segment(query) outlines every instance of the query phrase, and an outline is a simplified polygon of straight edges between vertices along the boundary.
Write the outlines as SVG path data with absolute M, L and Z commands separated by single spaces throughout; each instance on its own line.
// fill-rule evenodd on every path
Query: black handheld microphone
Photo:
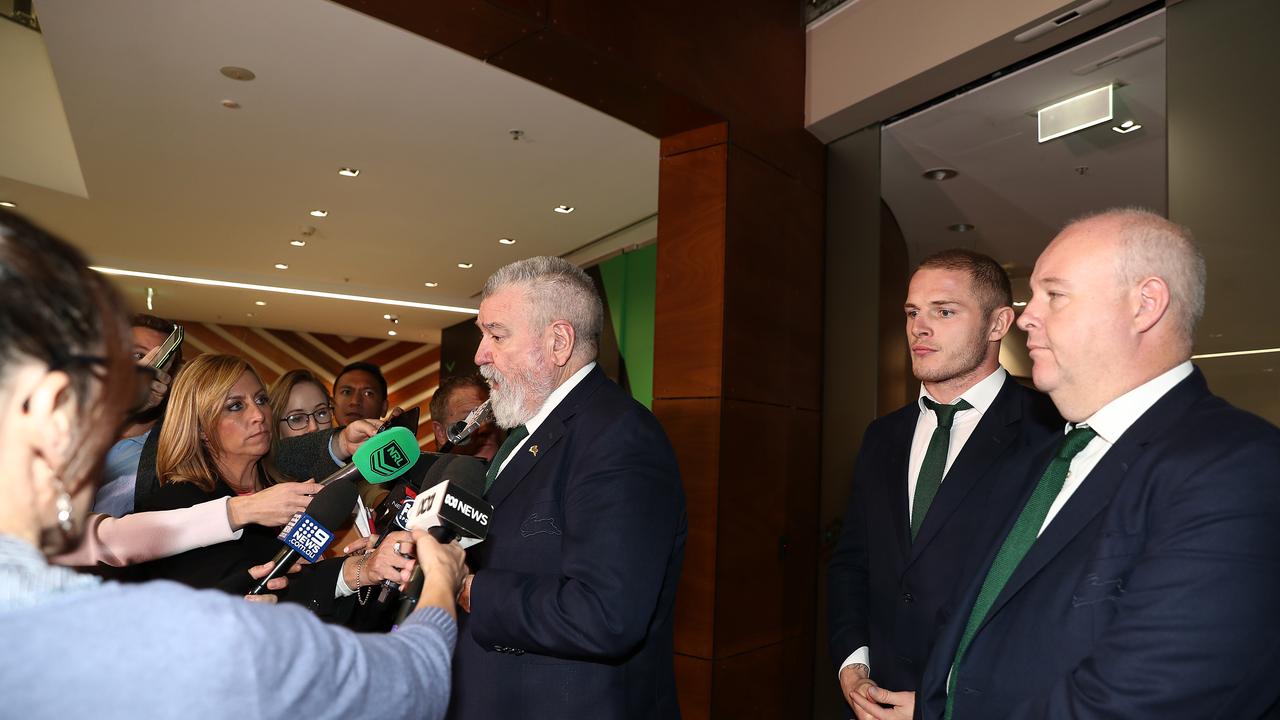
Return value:
M 274 566 L 271 571 L 249 594 L 258 595 L 267 592 L 267 585 L 270 580 L 288 572 L 301 556 L 311 561 L 318 559 L 336 537 L 335 531 L 350 515 L 356 503 L 358 493 L 354 484 L 349 482 L 335 482 L 324 487 L 314 496 L 305 513 L 298 514 L 280 533 L 280 538 L 286 545 L 272 559 Z
M 415 509 L 419 512 L 407 523 L 410 529 L 424 529 L 443 544 L 458 538 L 471 538 L 475 543 L 486 538 L 493 506 L 482 498 L 485 482 L 485 464 L 469 456 L 448 456 L 438 461 L 424 481 L 427 487 L 415 501 Z M 419 562 L 401 595 L 393 621 L 393 627 L 399 625 L 415 609 L 421 594 L 425 576 Z M 434 479 L 439 479 L 434 485 L 428 484 Z

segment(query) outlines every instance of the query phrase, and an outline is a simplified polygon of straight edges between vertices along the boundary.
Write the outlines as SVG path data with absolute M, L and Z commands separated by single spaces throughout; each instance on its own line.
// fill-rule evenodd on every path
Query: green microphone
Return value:
M 378 433 L 362 443 L 353 456 L 352 461 L 319 482 L 324 487 L 340 480 L 354 481 L 361 476 L 371 484 L 380 484 L 396 479 L 410 470 L 420 457 L 421 451 L 414 433 L 403 427 L 394 427 Z

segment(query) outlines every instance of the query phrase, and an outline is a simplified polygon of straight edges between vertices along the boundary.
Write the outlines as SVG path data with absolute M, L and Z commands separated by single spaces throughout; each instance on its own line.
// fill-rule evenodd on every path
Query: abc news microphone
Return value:
M 305 512 L 295 515 L 281 531 L 279 538 L 285 545 L 272 559 L 273 569 L 248 593 L 255 596 L 264 593 L 270 580 L 288 572 L 304 556 L 309 562 L 316 562 L 336 537 L 336 531 L 351 514 L 356 505 L 358 494 L 354 483 L 360 476 L 373 485 L 396 479 L 411 469 L 422 453 L 412 432 L 402 427 L 395 427 L 379 433 L 362 443 L 350 462 L 321 481 L 322 488 L 314 497 Z
M 442 544 L 458 539 L 464 547 L 480 542 L 487 536 L 490 517 L 493 511 L 493 506 L 482 498 L 485 482 L 485 464 L 471 456 L 447 455 L 437 460 L 423 481 L 424 489 L 414 500 L 406 528 L 426 531 Z M 399 626 L 417 605 L 425 578 L 420 563 L 415 569 L 400 598 L 392 626 Z

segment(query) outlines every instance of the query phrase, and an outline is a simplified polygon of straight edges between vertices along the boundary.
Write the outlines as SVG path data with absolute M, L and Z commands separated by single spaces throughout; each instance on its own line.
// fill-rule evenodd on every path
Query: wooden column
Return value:
M 676 665 L 682 712 L 686 718 L 799 718 L 811 715 L 817 558 L 823 290 L 823 148 L 803 128 L 805 52 L 803 4 L 748 0 L 696 3 L 643 0 L 442 0 L 409 4 L 394 0 L 340 0 L 351 7 L 467 53 L 565 94 L 661 138 L 654 384 L 654 409 L 676 447 L 688 500 L 690 531 L 676 613 Z

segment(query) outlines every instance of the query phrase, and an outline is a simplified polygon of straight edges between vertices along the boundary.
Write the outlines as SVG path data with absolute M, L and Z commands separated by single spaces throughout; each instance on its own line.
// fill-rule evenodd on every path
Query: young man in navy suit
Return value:
M 936 642 L 922 685 L 918 717 L 934 718 L 1252 718 L 1278 715 L 1275 659 L 1280 633 L 1280 429 L 1215 397 L 1190 361 L 1195 326 L 1203 310 L 1205 269 L 1188 231 L 1148 211 L 1116 209 L 1069 224 L 1040 256 L 1031 279 L 1033 297 L 1018 322 L 1028 333 L 1035 384 L 1048 392 L 1069 425 L 1031 471 L 1038 479 Z M 859 717 L 890 718 L 910 716 L 914 699 L 907 693 L 875 693 L 874 698 L 894 708 L 859 702 Z
M 914 375 L 922 382 L 918 401 L 873 422 L 864 434 L 842 532 L 829 569 L 829 646 L 846 702 L 877 687 L 908 691 L 917 689 L 938 626 L 938 611 L 957 586 L 970 577 L 1024 489 L 1021 477 L 1002 472 L 1013 460 L 1048 437 L 1062 425 L 1048 398 L 1018 385 L 999 364 L 1000 345 L 1014 319 L 1009 278 L 991 257 L 957 248 L 928 257 L 912 276 L 903 310 Z
M 456 654 L 452 716 L 461 720 L 501 718 L 678 718 L 673 666 L 673 605 L 687 530 L 684 496 L 673 450 L 655 417 L 603 374 L 594 362 L 603 319 L 602 303 L 588 275 L 559 258 L 537 257 L 508 265 L 491 276 L 484 287 L 477 323 L 483 333 L 475 361 L 491 387 L 490 399 L 497 424 L 511 431 L 490 464 L 486 497 L 494 506 L 487 539 L 468 556 L 474 574 L 466 579 L 459 601 L 463 611 Z

